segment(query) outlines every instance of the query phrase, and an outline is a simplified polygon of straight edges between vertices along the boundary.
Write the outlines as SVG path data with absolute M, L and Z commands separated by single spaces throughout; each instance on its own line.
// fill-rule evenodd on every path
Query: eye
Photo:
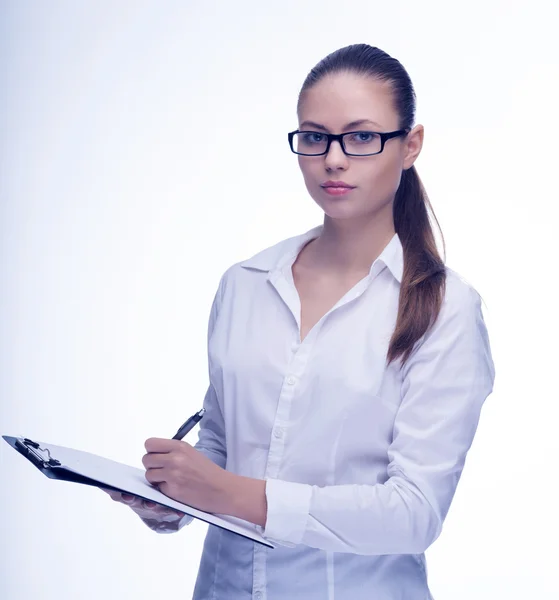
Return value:
M 312 144 L 323 143 L 324 139 L 325 139 L 324 134 L 322 134 L 318 132 L 306 132 L 303 137 L 305 143 Z
M 376 142 L 379 138 L 378 134 L 373 132 L 361 131 L 360 132 L 356 132 L 349 135 L 350 140 L 352 143 L 365 144 Z

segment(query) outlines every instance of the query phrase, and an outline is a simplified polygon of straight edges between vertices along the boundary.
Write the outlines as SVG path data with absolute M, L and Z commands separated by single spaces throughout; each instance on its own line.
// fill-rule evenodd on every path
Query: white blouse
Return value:
M 322 224 L 301 235 L 287 239 L 230 268 L 222 276 L 209 318 L 208 349 L 210 383 L 204 402 L 207 413 L 201 423 L 196 448 L 225 469 L 244 476 L 266 480 L 267 520 L 265 528 L 253 526 L 276 546 L 273 550 L 215 526 L 208 528 L 194 595 L 194 600 L 430 600 L 424 552 L 440 534 L 476 431 L 483 403 L 493 388 L 495 372 L 479 294 L 448 267 L 446 295 L 435 327 L 419 341 L 405 367 L 399 370 L 399 359 L 386 368 L 386 352 L 396 321 L 404 252 L 396 233 L 364 277 L 300 340 L 300 303 L 291 268 L 302 247 L 322 231 Z

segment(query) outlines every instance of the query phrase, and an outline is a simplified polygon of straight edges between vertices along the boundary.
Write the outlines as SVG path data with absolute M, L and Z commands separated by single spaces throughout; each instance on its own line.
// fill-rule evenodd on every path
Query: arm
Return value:
M 207 410 L 201 422 L 198 437 L 198 441 L 193 447 L 203 454 L 213 462 L 224 469 L 226 465 L 225 428 L 222 413 L 212 384 L 210 384 L 206 393 L 203 406 Z M 186 514 L 182 518 L 178 524 L 177 530 L 189 524 L 193 521 L 194 517 Z
M 188 455 L 193 462 L 201 461 L 206 463 L 203 468 L 204 472 L 209 471 L 207 461 L 212 461 L 216 466 L 209 464 L 216 469 L 220 467 L 220 481 L 223 481 L 224 492 L 222 495 L 226 497 L 229 484 L 234 479 L 233 474 L 225 471 L 226 460 L 225 427 L 224 421 L 212 381 L 210 372 L 210 382 L 203 402 L 206 413 L 200 424 L 199 439 L 194 448 L 185 443 L 184 447 L 189 447 L 194 454 Z M 103 490 L 111 496 L 114 500 L 127 505 L 137 514 L 146 525 L 158 533 L 173 533 L 192 522 L 193 517 L 189 515 L 137 497 L 108 490 Z M 210 313 L 208 328 L 208 350 L 218 313 L 224 279 L 223 275 L 213 301 Z M 196 453 L 194 449 L 198 450 L 200 454 Z
M 227 459 L 225 441 L 225 426 L 223 417 L 213 385 L 212 386 L 211 380 L 204 398 L 203 406 L 206 410 L 204 417 L 200 422 L 198 437 L 198 441 L 194 447 L 217 465 L 225 469 Z M 207 342 L 208 346 L 216 322 L 220 304 L 224 277 L 222 277 L 212 303 L 208 326 Z M 176 531 L 192 522 L 194 517 L 188 515 L 184 515 L 178 524 Z
M 448 292 L 436 323 L 404 367 L 401 405 L 395 419 L 393 441 L 387 450 L 390 461 L 388 468 L 389 479 L 384 484 L 318 486 L 268 479 L 265 486 L 267 513 L 265 520 L 260 519 L 263 535 L 276 542 L 288 546 L 299 544 L 331 551 L 373 555 L 424 552 L 438 537 L 462 472 L 467 452 L 472 444 L 483 403 L 492 390 L 495 373 L 478 293 L 461 284 Z M 234 515 L 247 519 L 256 514 L 263 498 L 257 497 Z M 256 490 L 259 484 L 255 480 L 248 483 Z
M 206 410 L 206 412 L 200 423 L 198 436 L 198 440 L 194 447 L 203 454 L 219 466 L 225 469 L 227 459 L 225 441 L 225 427 L 224 420 L 220 406 L 213 385 L 210 383 L 205 396 L 203 405 Z
M 218 466 L 225 468 L 226 460 L 226 453 L 223 417 L 211 382 L 206 393 L 203 405 L 206 410 L 204 417 L 200 422 L 199 437 L 198 441 L 194 447 Z M 187 514 L 175 515 L 176 511 L 160 513 L 153 511 L 144 516 L 138 513 L 143 522 L 158 533 L 173 533 L 190 524 L 195 518 Z M 158 505 L 157 510 L 165 508 Z

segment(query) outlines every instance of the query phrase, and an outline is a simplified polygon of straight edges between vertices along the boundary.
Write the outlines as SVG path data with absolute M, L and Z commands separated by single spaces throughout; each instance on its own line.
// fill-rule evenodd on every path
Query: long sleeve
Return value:
M 225 428 L 223 416 L 216 396 L 215 389 L 210 381 L 204 400 L 203 407 L 207 410 L 201 422 L 198 435 L 198 440 L 194 447 L 219 466 L 225 468 L 227 459 L 225 441 Z
M 353 484 L 322 487 L 267 478 L 266 493 L 268 505 L 267 521 L 263 533 L 268 539 L 287 546 L 299 544 L 330 551 L 372 555 L 422 553 L 436 540 L 440 533 L 463 469 L 467 453 L 473 441 L 483 403 L 493 389 L 495 372 L 479 294 L 465 283 L 447 290 L 439 318 L 404 366 L 400 405 L 395 418 L 392 441 L 388 447 L 388 478 L 385 483 L 370 485 Z
M 203 406 L 207 411 L 200 423 L 198 435 L 198 442 L 193 446 L 220 467 L 225 468 L 227 458 L 225 440 L 225 426 L 223 417 L 214 388 L 210 380 L 204 399 Z M 218 315 L 221 298 L 223 282 L 223 276 L 217 291 L 214 297 L 211 308 L 208 326 L 207 342 L 208 346 L 211 338 Z M 190 524 L 193 520 L 193 516 L 185 515 L 181 520 L 179 524 L 179 529 L 186 525 Z
M 225 468 L 226 462 L 225 428 L 224 419 L 218 401 L 214 387 L 211 381 L 211 373 L 210 376 L 210 382 L 204 399 L 203 406 L 206 410 L 204 417 L 200 422 L 198 438 L 195 448 L 201 452 L 220 467 Z M 208 324 L 207 341 L 208 365 L 209 367 L 209 345 L 219 313 L 223 291 L 224 279 L 225 275 L 221 279 L 212 303 Z

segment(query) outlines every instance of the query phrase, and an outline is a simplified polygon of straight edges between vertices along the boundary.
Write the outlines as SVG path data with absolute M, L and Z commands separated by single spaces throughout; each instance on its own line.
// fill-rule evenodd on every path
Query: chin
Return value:
M 337 202 L 335 200 L 331 202 L 317 202 L 327 218 L 334 221 L 347 222 L 354 221 L 361 223 L 364 221 L 376 220 L 380 218 L 386 208 L 392 212 L 391 205 L 376 207 L 373 205 L 365 206 L 356 202 Z
M 326 216 L 333 220 L 346 221 L 365 218 L 370 211 L 364 210 L 363 207 L 353 206 L 328 206 L 323 203 L 320 205 Z
M 352 218 L 364 213 L 367 212 L 367 207 L 362 206 L 358 199 L 359 198 L 353 198 L 341 196 L 338 197 L 334 196 L 330 197 L 321 190 L 316 196 L 312 196 L 317 205 L 323 210 L 325 214 L 332 218 Z

